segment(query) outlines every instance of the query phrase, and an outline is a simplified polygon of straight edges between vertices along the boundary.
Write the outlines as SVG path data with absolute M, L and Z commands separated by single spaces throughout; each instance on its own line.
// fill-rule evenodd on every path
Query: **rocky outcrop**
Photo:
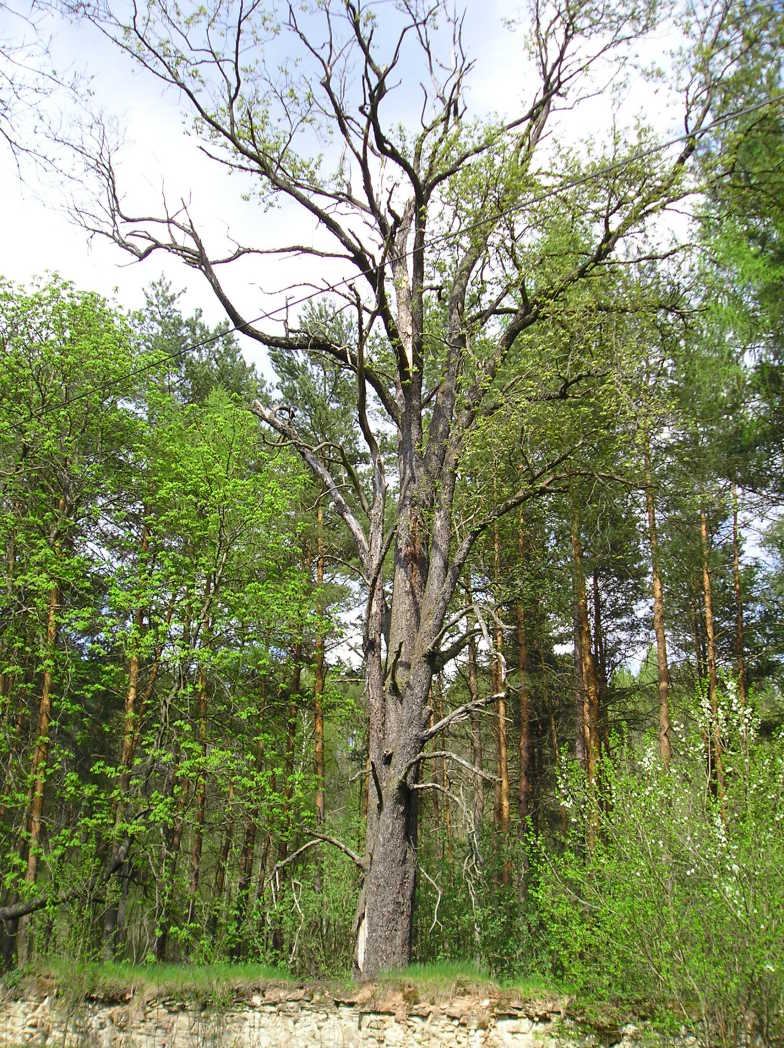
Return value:
M 524 1002 L 500 991 L 487 996 L 457 991 L 425 1001 L 419 988 L 389 990 L 369 985 L 350 993 L 274 985 L 202 999 L 145 994 L 141 989 L 114 994 L 68 996 L 53 986 L 40 985 L 36 990 L 28 986 L 0 995 L 0 1047 L 47 1046 L 62 1048 L 263 1048 L 343 1048 L 413 1046 L 424 1048 L 587 1048 L 598 1045 L 635 1048 L 653 1044 L 672 1045 L 674 1040 L 653 1038 L 650 1032 L 631 1024 L 621 1029 L 586 1030 L 566 1014 L 563 1001 Z

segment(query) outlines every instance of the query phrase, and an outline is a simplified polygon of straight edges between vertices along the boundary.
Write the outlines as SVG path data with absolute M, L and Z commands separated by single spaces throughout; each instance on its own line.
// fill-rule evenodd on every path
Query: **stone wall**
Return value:
M 68 1048 L 248 1048 L 358 1048 L 362 1046 L 420 1046 L 424 1048 L 587 1048 L 598 1045 L 625 1048 L 672 1044 L 672 1039 L 656 1039 L 641 1027 L 587 1031 L 565 1015 L 563 1002 L 523 1002 L 501 993 L 489 997 L 455 994 L 421 1001 L 415 991 L 385 991 L 371 985 L 343 995 L 320 989 L 268 986 L 228 995 L 225 1001 L 185 999 L 129 991 L 121 995 L 69 999 L 51 986 L 32 990 L 29 986 L 0 994 L 0 1048 L 19 1048 L 23 1045 Z

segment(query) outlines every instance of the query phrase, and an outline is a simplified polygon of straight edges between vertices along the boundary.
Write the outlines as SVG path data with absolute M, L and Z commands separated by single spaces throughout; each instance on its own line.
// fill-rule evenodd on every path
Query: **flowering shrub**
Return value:
M 654 744 L 637 754 L 621 746 L 621 755 L 604 761 L 599 831 L 593 850 L 585 849 L 579 777 L 572 771 L 561 778 L 572 817 L 572 835 L 561 854 L 537 849 L 538 879 L 532 888 L 551 973 L 566 978 L 579 991 L 679 1017 L 688 1024 L 697 1019 L 708 1045 L 784 1044 L 784 737 L 759 741 L 748 709 L 738 709 L 731 689 L 725 689 L 721 711 L 727 788 L 723 804 L 712 794 L 706 771 L 703 730 L 680 734 L 678 759 L 667 774 L 661 769 Z

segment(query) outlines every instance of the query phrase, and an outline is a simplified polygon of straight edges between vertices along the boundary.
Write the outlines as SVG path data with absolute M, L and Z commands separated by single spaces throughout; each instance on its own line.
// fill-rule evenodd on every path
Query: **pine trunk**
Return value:
M 474 777 L 473 831 L 477 848 L 481 835 L 484 813 L 484 779 L 481 773 L 483 769 L 483 759 L 480 714 L 475 710 L 471 716 L 471 742 L 472 764 L 476 770 Z M 475 704 L 479 700 L 477 647 L 474 636 L 470 635 L 468 643 L 468 664 L 467 668 L 469 696 L 471 702 Z
M 644 449 L 644 473 L 650 559 L 651 563 L 653 605 L 653 619 L 656 642 L 657 659 L 659 723 L 659 751 L 661 760 L 665 770 L 669 770 L 671 759 L 671 733 L 669 699 L 669 674 L 664 616 L 663 591 L 659 566 L 657 527 L 650 455 L 647 439 Z
M 323 626 L 319 625 L 314 643 L 314 752 L 315 790 L 315 807 L 317 823 L 322 824 L 325 819 L 325 781 L 323 697 L 325 685 L 325 640 L 323 632 Z M 320 591 L 323 586 L 324 580 L 324 543 L 323 536 L 324 514 L 323 505 L 319 501 L 317 521 L 317 538 L 316 583 Z
M 745 708 L 748 702 L 744 648 L 744 618 L 742 585 L 740 567 L 740 542 L 738 520 L 738 498 L 736 486 L 733 482 L 732 489 L 733 517 L 733 578 L 736 608 L 736 632 L 735 641 L 738 687 L 738 695 L 741 707 Z
M 572 543 L 574 592 L 579 643 L 580 666 L 584 698 L 583 717 L 589 809 L 587 838 L 590 847 L 594 845 L 596 832 L 597 806 L 596 788 L 599 770 L 600 750 L 599 725 L 599 689 L 592 649 L 581 541 L 579 533 L 579 519 L 573 509 L 571 521 L 571 539 Z
M 723 746 L 721 736 L 718 702 L 718 684 L 714 618 L 712 600 L 712 589 L 710 567 L 710 555 L 707 516 L 704 505 L 700 505 L 700 527 L 702 562 L 704 613 L 708 678 L 708 699 L 711 722 L 709 732 L 709 779 L 722 807 L 724 803 L 725 786 L 723 762 Z

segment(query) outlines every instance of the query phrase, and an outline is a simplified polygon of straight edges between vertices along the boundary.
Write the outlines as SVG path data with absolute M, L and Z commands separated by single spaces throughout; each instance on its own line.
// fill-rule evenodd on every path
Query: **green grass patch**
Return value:
M 269 984 L 304 983 L 285 969 L 262 964 L 217 963 L 209 965 L 173 964 L 81 963 L 55 957 L 39 961 L 27 970 L 8 973 L 1 982 L 7 989 L 30 980 L 52 982 L 61 994 L 73 1000 L 94 997 L 119 1000 L 137 994 L 145 998 L 168 997 L 226 1003 L 236 996 Z M 413 991 L 417 1000 L 462 993 L 480 996 L 502 992 L 525 998 L 561 996 L 565 989 L 537 977 L 495 980 L 486 968 L 471 961 L 443 961 L 428 964 L 418 964 L 384 973 L 373 981 L 379 991 Z M 360 985 L 348 976 L 306 980 L 329 991 L 353 993 Z
M 481 991 L 486 990 L 511 991 L 525 998 L 548 996 L 559 996 L 570 993 L 567 987 L 554 985 L 553 981 L 534 975 L 518 978 L 496 978 L 482 965 L 469 961 L 450 961 L 416 964 L 382 974 L 377 981 L 381 985 L 394 985 L 411 984 L 437 992 L 450 991 L 456 989 Z
M 167 996 L 206 998 L 224 998 L 233 992 L 243 991 L 271 982 L 291 982 L 294 978 L 288 971 L 261 964 L 242 964 L 220 963 L 208 965 L 174 964 L 156 964 L 135 965 L 119 963 L 77 963 L 60 958 L 51 958 L 36 964 L 29 974 L 33 977 L 52 979 L 62 992 L 74 996 L 99 996 L 112 997 L 140 991 L 144 996 Z

